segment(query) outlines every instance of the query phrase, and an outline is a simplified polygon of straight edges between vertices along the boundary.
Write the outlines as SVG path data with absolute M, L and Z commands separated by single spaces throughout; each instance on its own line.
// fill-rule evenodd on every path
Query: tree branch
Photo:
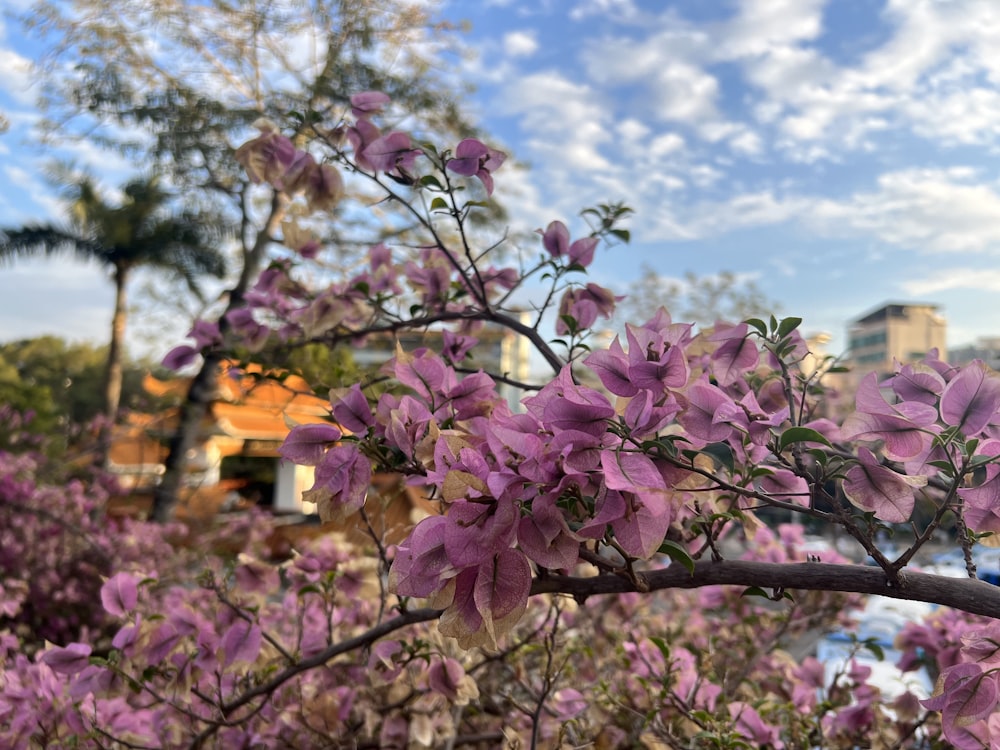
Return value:
M 814 590 L 881 595 L 893 598 L 937 604 L 988 617 L 1000 618 L 1000 588 L 977 579 L 962 579 L 911 571 L 900 571 L 898 585 L 894 585 L 882 569 L 872 566 L 820 563 L 774 563 L 739 561 L 700 561 L 695 563 L 693 574 L 681 565 L 639 573 L 650 591 L 672 588 L 692 589 L 710 585 L 734 585 L 793 590 Z M 565 593 L 581 599 L 594 595 L 614 594 L 638 591 L 636 585 L 627 578 L 612 574 L 603 574 L 593 577 L 574 577 L 549 574 L 546 578 L 534 580 L 531 594 L 552 593 Z

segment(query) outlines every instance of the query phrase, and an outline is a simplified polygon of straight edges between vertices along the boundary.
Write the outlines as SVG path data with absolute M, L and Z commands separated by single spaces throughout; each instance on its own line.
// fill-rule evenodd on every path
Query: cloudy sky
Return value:
M 1000 332 L 1000 3 L 987 0 L 453 0 L 441 9 L 445 18 L 470 21 L 469 42 L 479 55 L 461 70 L 479 89 L 468 106 L 485 128 L 532 170 L 497 174 L 517 223 L 533 228 L 557 217 L 573 224 L 580 209 L 595 202 L 622 200 L 635 209 L 632 246 L 602 253 L 593 270 L 600 281 L 624 292 L 644 261 L 666 277 L 730 270 L 751 279 L 788 314 L 803 316 L 806 330 L 833 333 L 835 348 L 844 346 L 847 322 L 887 300 L 939 303 L 949 322 L 950 347 Z M 110 286 L 97 270 L 76 265 L 24 264 L 0 269 L 0 340 L 51 332 L 102 339 L 110 305 Z M 0 139 L 0 226 L 58 214 L 40 173 L 41 154 L 30 145 L 35 112 L 25 64 L 32 54 L 31 44 L 9 20 L 0 30 L 0 107 L 13 125 Z

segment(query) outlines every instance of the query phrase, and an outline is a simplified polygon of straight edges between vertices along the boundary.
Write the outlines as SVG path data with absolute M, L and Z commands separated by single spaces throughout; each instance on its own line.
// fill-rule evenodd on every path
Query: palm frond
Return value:
M 72 253 L 82 260 L 95 260 L 102 263 L 107 262 L 103 247 L 99 242 L 66 229 L 52 225 L 31 225 L 15 229 L 11 228 L 0 230 L 0 263 L 12 261 L 16 259 L 43 256 L 49 256 Z

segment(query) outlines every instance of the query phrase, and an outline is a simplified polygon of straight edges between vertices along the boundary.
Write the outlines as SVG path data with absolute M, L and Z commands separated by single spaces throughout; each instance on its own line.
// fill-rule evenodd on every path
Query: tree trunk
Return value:
M 112 428 L 117 420 L 121 397 L 123 374 L 123 354 L 127 315 L 127 296 L 126 289 L 129 276 L 129 268 L 119 265 L 114 268 L 113 280 L 115 285 L 115 304 L 111 327 L 111 333 L 103 382 L 103 412 L 104 422 L 99 430 L 97 462 L 105 468 L 108 464 L 111 442 Z
M 164 477 L 154 490 L 151 519 L 160 523 L 169 522 L 173 517 L 186 470 L 189 452 L 197 446 L 203 421 L 216 394 L 218 369 L 225 356 L 219 351 L 203 352 L 202 366 L 192 380 L 184 401 L 180 407 L 177 427 L 169 443 L 168 454 L 164 462 Z M 244 252 L 244 263 L 240 278 L 230 293 L 226 309 L 219 320 L 219 328 L 224 340 L 229 327 L 227 313 L 241 306 L 251 283 L 257 276 L 267 248 L 285 215 L 289 201 L 285 195 L 276 192 L 272 199 L 270 213 L 266 223 L 257 236 L 252 247 Z

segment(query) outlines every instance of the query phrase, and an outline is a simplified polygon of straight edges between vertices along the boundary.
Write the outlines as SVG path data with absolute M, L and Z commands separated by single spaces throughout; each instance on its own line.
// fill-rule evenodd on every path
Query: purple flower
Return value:
M 543 230 L 536 230 L 543 238 L 543 247 L 554 257 L 565 255 L 569 256 L 570 263 L 586 267 L 593 261 L 594 253 L 599 241 L 596 237 L 590 237 L 579 239 L 571 244 L 568 228 L 560 221 L 553 221 Z
M 941 394 L 940 407 L 941 419 L 948 425 L 957 427 L 967 438 L 980 434 L 994 418 L 1000 408 L 1000 378 L 993 374 L 981 360 L 976 360 L 961 369 L 957 375 L 949 381 Z
M 872 512 L 878 518 L 889 523 L 905 523 L 912 514 L 915 500 L 914 495 L 914 488 L 926 485 L 928 479 L 923 476 L 910 476 L 902 475 L 880 464 L 872 452 L 865 448 L 858 448 L 859 463 L 847 470 L 843 483 L 844 493 L 853 504 L 862 510 Z
M 301 152 L 297 151 L 291 140 L 281 134 L 275 129 L 266 129 L 258 137 L 249 141 L 238 148 L 235 155 L 236 161 L 243 166 L 252 182 L 259 184 L 265 182 L 272 184 L 280 189 L 280 184 L 287 171 Z
M 298 425 L 293 427 L 278 451 L 282 457 L 297 464 L 315 466 L 321 462 L 329 446 L 342 438 L 341 430 L 332 424 L 322 423 Z
M 103 608 L 110 614 L 117 617 L 123 617 L 136 608 L 138 593 L 138 576 L 127 573 L 117 573 L 104 583 L 100 591 Z
M 503 165 L 507 154 L 488 147 L 477 139 L 465 139 L 458 144 L 455 151 L 455 158 L 448 160 L 446 164 L 446 169 L 460 175 L 478 177 L 483 184 L 488 195 L 492 195 L 494 187 L 491 173 Z
M 360 120 L 366 120 L 373 115 L 381 113 L 382 109 L 391 102 L 391 98 L 385 93 L 376 91 L 369 91 L 353 94 L 350 98 L 350 102 L 352 106 L 352 115 Z
M 925 450 L 932 438 L 932 427 L 937 419 L 937 410 L 931 405 L 915 401 L 889 405 L 880 392 L 876 373 L 869 373 L 859 386 L 856 397 L 857 411 L 847 417 L 842 428 L 842 438 L 849 440 L 857 438 L 883 440 L 885 455 L 894 460 L 904 460 L 913 458 Z
M 588 283 L 585 287 L 568 289 L 564 294 L 560 303 L 559 316 L 555 326 L 557 335 L 564 335 L 570 332 L 570 327 L 567 319 L 573 319 L 575 330 L 591 328 L 597 320 L 599 316 L 608 319 L 613 315 L 617 301 L 624 297 L 616 296 L 610 291 L 593 283 Z
M 83 643 L 71 643 L 64 647 L 55 647 L 42 654 L 41 659 L 54 672 L 66 675 L 75 675 L 89 665 L 89 657 L 91 653 L 91 647 Z
M 401 175 L 411 170 L 420 151 L 412 148 L 409 136 L 400 132 L 394 132 L 385 136 L 379 137 L 364 148 L 363 155 L 365 160 L 373 171 L 382 171 L 388 174 L 394 174 Z

